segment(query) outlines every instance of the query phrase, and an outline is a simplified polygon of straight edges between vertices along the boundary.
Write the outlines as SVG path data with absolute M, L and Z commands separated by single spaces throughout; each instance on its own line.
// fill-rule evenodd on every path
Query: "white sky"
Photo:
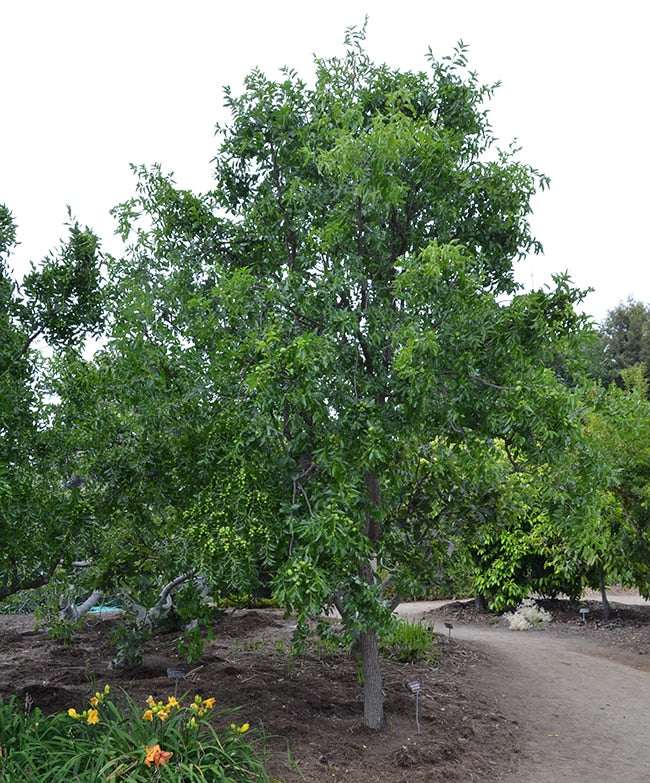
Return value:
M 180 186 L 204 192 L 212 185 L 210 159 L 215 155 L 214 122 L 226 119 L 221 88 L 229 83 L 237 94 L 245 74 L 256 65 L 274 77 L 282 64 L 296 68 L 306 80 L 312 76 L 312 56 L 341 55 L 344 30 L 369 16 L 367 48 L 373 58 L 404 69 L 425 69 L 429 44 L 438 58 L 450 53 L 459 38 L 469 45 L 469 63 L 483 82 L 503 81 L 491 106 L 492 126 L 505 147 L 515 136 L 522 147 L 521 159 L 552 177 L 551 189 L 535 198 L 532 225 L 546 252 L 521 264 L 517 276 L 527 286 L 549 283 L 551 274 L 568 271 L 578 287 L 593 287 L 585 309 L 598 320 L 628 296 L 650 303 L 650 268 L 644 228 L 648 223 L 650 165 L 647 153 L 647 101 L 650 70 L 647 52 L 648 19 L 644 0 L 399 0 L 331 0 L 327 2 L 175 0 L 0 0 L 0 71 L 2 75 L 0 137 L 0 200 L 11 209 L 18 223 L 20 245 L 10 264 L 20 273 L 65 237 L 66 205 L 103 238 L 106 250 L 118 250 L 108 209 L 132 195 L 135 182 L 127 164 L 160 162 Z

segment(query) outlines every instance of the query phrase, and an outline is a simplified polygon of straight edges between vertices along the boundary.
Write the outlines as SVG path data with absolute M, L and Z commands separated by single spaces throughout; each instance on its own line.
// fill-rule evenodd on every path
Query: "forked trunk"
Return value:
M 385 724 L 383 701 L 383 691 L 378 638 L 376 633 L 372 630 L 366 630 L 360 634 L 359 641 L 362 658 L 362 662 L 364 682 L 364 727 L 374 730 L 381 730 Z

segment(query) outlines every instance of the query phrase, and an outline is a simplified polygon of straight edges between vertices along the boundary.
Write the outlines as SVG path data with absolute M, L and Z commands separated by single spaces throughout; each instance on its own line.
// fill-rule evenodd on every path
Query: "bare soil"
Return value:
M 645 739 L 650 681 L 650 606 L 617 605 L 612 619 L 605 624 L 596 601 L 589 603 L 588 621 L 582 622 L 577 606 L 561 600 L 549 607 L 555 620 L 543 629 L 517 633 L 509 631 L 503 620 L 475 612 L 472 603 L 406 604 L 402 614 L 433 623 L 440 633 L 438 661 L 406 664 L 386 659 L 383 667 L 387 730 L 371 734 L 362 728 L 362 695 L 355 660 L 343 650 L 332 652 L 314 645 L 302 656 L 290 655 L 292 620 L 278 610 L 240 610 L 227 613 L 215 623 L 216 639 L 207 645 L 202 661 L 187 666 L 176 650 L 177 634 L 167 634 L 148 641 L 142 666 L 129 670 L 108 668 L 114 653 L 107 638 L 116 618 L 91 615 L 69 647 L 49 638 L 45 632 L 36 632 L 30 615 L 0 615 L 0 699 L 14 695 L 48 713 L 72 707 L 83 709 L 94 690 L 109 681 L 115 694 L 121 688 L 142 704 L 149 695 L 162 699 L 174 692 L 174 682 L 167 677 L 167 668 L 185 668 L 188 677 L 180 682 L 178 692 L 216 697 L 219 709 L 240 708 L 235 717 L 226 713 L 219 720 L 245 722 L 265 732 L 269 771 L 283 783 L 379 783 L 427 783 L 463 781 L 537 783 L 625 780 L 629 783 L 650 779 L 650 763 Z M 418 735 L 415 718 L 415 698 L 407 684 L 420 682 Z M 626 745 L 621 748 L 618 730 L 621 726 Z M 603 682 L 609 681 L 614 691 L 602 691 Z M 603 717 L 602 737 L 595 721 Z

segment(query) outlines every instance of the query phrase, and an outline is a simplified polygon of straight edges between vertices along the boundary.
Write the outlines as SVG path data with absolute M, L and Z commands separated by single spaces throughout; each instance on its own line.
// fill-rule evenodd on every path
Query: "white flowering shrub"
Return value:
M 508 622 L 511 630 L 527 630 L 534 627 L 539 627 L 545 622 L 550 622 L 553 616 L 547 611 L 537 605 L 533 599 L 524 599 L 513 613 L 504 613 L 504 617 Z

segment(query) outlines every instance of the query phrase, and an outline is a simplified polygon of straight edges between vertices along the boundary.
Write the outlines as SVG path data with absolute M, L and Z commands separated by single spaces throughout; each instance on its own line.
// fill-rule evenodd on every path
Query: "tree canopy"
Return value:
M 201 195 L 180 189 L 160 167 L 136 167 L 136 193 L 113 211 L 128 251 L 107 263 L 105 339 L 91 360 L 70 349 L 55 356 L 50 366 L 48 424 L 54 475 L 71 479 L 66 492 L 76 547 L 55 560 L 73 572 L 74 589 L 116 594 L 144 622 L 169 607 L 172 588 L 184 591 L 176 607 L 188 622 L 200 615 L 203 598 L 267 589 L 298 618 L 298 635 L 307 633 L 310 621 L 336 609 L 363 662 L 365 724 L 376 729 L 384 725 L 378 641 L 401 597 L 442 578 L 458 552 L 508 587 L 531 572 L 531 563 L 499 571 L 500 549 L 528 525 L 520 551 L 528 547 L 554 590 L 565 575 L 552 546 L 559 519 L 576 515 L 568 455 L 584 435 L 583 403 L 576 390 L 586 340 L 586 322 L 574 309 L 582 295 L 562 276 L 549 289 L 520 293 L 513 278 L 516 260 L 541 248 L 529 229 L 532 196 L 548 179 L 520 159 L 517 147 L 499 148 L 485 108 L 497 85 L 483 85 L 468 67 L 465 46 L 439 61 L 429 52 L 426 71 L 404 71 L 372 62 L 364 50 L 364 31 L 350 29 L 343 57 L 317 59 L 311 84 L 287 68 L 276 81 L 255 69 L 246 79 L 241 94 L 225 91 L 231 121 L 218 128 L 214 189 Z M 57 344 L 72 341 L 98 319 L 91 235 L 73 232 L 63 266 L 76 259 L 71 276 L 50 275 L 48 265 L 24 287 L 33 303 L 27 323 Z M 82 319 L 67 310 L 69 301 L 81 306 Z
M 82 506 L 78 495 L 67 491 L 58 469 L 60 462 L 60 434 L 50 428 L 43 354 L 34 348 L 39 338 L 46 340 L 49 348 L 59 352 L 76 351 L 89 333 L 96 332 L 102 324 L 99 241 L 88 228 L 82 229 L 76 221 L 69 224 L 69 240 L 30 271 L 20 287 L 10 274 L 9 257 L 16 243 L 16 229 L 13 217 L 7 207 L 0 205 L 0 533 L 3 544 L 0 556 L 0 598 L 19 590 L 47 583 L 61 561 L 70 561 L 75 555 L 74 535 Z
M 604 365 L 600 374 L 605 382 L 616 381 L 620 386 L 624 385 L 623 371 L 636 365 L 643 364 L 646 369 L 646 378 L 650 379 L 650 319 L 650 307 L 644 303 L 630 299 L 609 311 L 599 330 L 604 357 Z
M 415 581 L 435 578 L 471 504 L 458 503 L 441 487 L 456 445 L 469 443 L 477 456 L 499 437 L 505 457 L 524 467 L 563 446 L 572 423 L 572 404 L 554 366 L 581 338 L 581 321 L 572 308 L 579 295 L 561 278 L 553 291 L 517 295 L 512 266 L 520 256 L 540 249 L 528 226 L 531 196 L 547 179 L 519 160 L 516 148 L 498 149 L 484 108 L 495 86 L 483 86 L 468 68 L 464 47 L 439 62 L 430 55 L 427 72 L 405 72 L 371 62 L 363 48 L 363 32 L 350 30 L 343 58 L 318 59 L 312 87 L 288 69 L 277 82 L 253 70 L 239 95 L 225 92 L 232 120 L 220 129 L 214 190 L 200 197 L 179 189 L 157 168 L 138 168 L 138 193 L 114 211 L 131 252 L 110 265 L 113 322 L 110 340 L 89 369 L 100 395 L 106 449 L 94 453 L 88 473 L 128 520 L 131 544 L 155 530 L 167 530 L 167 542 L 153 544 L 159 570 L 164 548 L 181 570 L 192 566 L 222 586 L 267 573 L 277 599 L 296 612 L 302 629 L 309 618 L 335 606 L 362 653 L 366 724 L 377 729 L 384 722 L 377 640 L 402 592 L 407 595 Z M 197 545 L 179 559 L 180 531 Z

